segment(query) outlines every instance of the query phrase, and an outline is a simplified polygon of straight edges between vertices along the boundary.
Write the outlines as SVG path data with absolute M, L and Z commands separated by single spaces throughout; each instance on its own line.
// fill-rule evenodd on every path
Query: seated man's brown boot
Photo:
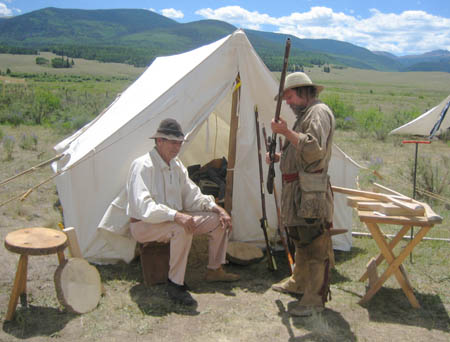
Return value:
M 236 281 L 240 279 L 240 276 L 236 274 L 224 272 L 226 271 L 222 267 L 218 267 L 220 268 L 214 270 L 212 269 L 207 269 L 205 277 L 205 281 L 208 282 L 231 282 Z

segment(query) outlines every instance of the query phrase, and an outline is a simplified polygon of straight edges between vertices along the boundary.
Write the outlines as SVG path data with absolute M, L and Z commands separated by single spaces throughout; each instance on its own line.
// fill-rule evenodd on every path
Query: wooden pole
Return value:
M 236 155 L 236 140 L 238 124 L 238 111 L 237 109 L 239 101 L 240 91 L 240 78 L 239 73 L 236 78 L 236 85 L 232 95 L 232 102 L 230 124 L 229 142 L 228 151 L 228 165 L 226 177 L 226 185 L 224 203 L 224 207 L 227 212 L 232 216 L 232 195 L 233 191 L 234 171 Z
M 415 156 L 414 163 L 413 182 L 413 197 L 411 198 L 415 199 L 416 197 L 416 180 L 417 166 L 418 148 L 419 144 L 429 144 L 432 142 L 428 141 L 417 141 L 403 140 L 402 142 L 403 144 L 410 143 L 414 143 L 415 145 Z M 411 227 L 410 237 L 413 238 L 414 234 L 414 227 Z M 410 257 L 410 261 L 412 264 L 413 260 L 413 256 L 411 252 Z

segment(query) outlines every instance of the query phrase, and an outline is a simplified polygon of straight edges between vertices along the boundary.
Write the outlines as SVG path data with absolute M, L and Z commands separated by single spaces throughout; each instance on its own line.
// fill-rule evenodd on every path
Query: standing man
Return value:
M 283 94 L 283 98 L 293 111 L 296 116 L 296 121 L 292 129 L 288 129 L 286 121 L 281 118 L 278 122 L 272 121 L 271 125 L 272 131 L 285 137 L 285 142 L 281 152 L 274 156 L 276 162 L 280 161 L 280 167 L 282 174 L 282 191 L 281 206 L 283 223 L 287 228 L 288 234 L 293 240 L 296 247 L 294 272 L 292 276 L 281 282 L 272 286 L 273 290 L 286 293 L 304 294 L 302 298 L 289 312 L 294 316 L 309 316 L 316 312 L 322 312 L 329 293 L 329 283 L 330 265 L 333 261 L 333 254 L 329 230 L 331 226 L 333 211 L 333 196 L 327 172 L 332 150 L 332 142 L 335 126 L 335 120 L 332 112 L 328 106 L 320 101 L 317 97 L 324 87 L 312 83 L 310 79 L 305 73 L 297 72 L 287 76 Z M 270 161 L 267 154 L 266 161 Z
M 148 153 L 138 158 L 132 163 L 127 180 L 127 193 L 128 197 L 127 214 L 131 219 L 130 230 L 134 239 L 141 243 L 153 241 L 162 242 L 170 242 L 170 253 L 167 295 L 173 300 L 185 305 L 195 305 L 196 301 L 192 298 L 184 282 L 186 268 L 193 235 L 202 234 L 209 234 L 209 257 L 205 280 L 209 282 L 222 281 L 235 281 L 239 279 L 238 275 L 226 273 L 222 267 L 225 261 L 228 238 L 228 234 L 232 228 L 231 218 L 224 209 L 216 205 L 212 196 L 203 195 L 198 186 L 189 179 L 187 170 L 177 156 L 185 139 L 180 125 L 175 119 L 164 119 L 151 139 L 155 139 L 155 148 Z

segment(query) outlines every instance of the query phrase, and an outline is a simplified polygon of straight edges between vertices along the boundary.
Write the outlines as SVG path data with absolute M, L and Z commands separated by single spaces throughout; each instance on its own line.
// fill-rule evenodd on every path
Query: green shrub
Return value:
M 449 142 L 450 140 L 450 128 L 448 128 L 445 132 L 441 133 L 439 137 L 442 141 L 447 142 Z
M 418 117 L 421 112 L 419 110 L 415 109 L 414 110 L 406 111 L 395 111 L 391 117 L 392 123 L 391 123 L 393 127 L 391 128 L 396 128 L 405 124 L 411 121 L 417 117 Z
M 36 57 L 36 64 L 39 65 L 47 65 L 49 64 L 49 60 L 43 57 Z
M 380 122 L 383 118 L 381 113 L 377 109 L 371 108 L 369 109 L 355 114 L 356 130 L 360 138 L 365 138 L 371 135 L 375 128 L 377 128 L 380 126 Z
M 23 111 L 20 109 L 18 104 L 16 104 L 7 107 L 3 109 L 0 109 L 0 124 L 8 124 L 13 126 L 16 127 L 20 125 L 25 123 L 25 118 L 23 114 Z
M 15 140 L 13 136 L 7 136 L 9 135 L 5 136 L 4 136 L 2 140 L 3 147 L 6 155 L 5 158 L 8 161 L 13 160 L 13 153 L 15 144 Z
M 391 130 L 397 127 L 396 122 L 391 118 L 393 117 L 385 116 L 379 109 L 373 108 L 369 108 L 368 110 L 356 113 L 355 115 L 356 129 L 359 136 L 363 138 L 370 136 L 374 137 L 378 140 L 382 141 L 386 140 L 388 135 Z
M 21 138 L 19 145 L 22 149 L 26 150 L 35 151 L 37 150 L 38 136 L 37 138 L 36 134 L 32 133 L 28 135 L 25 133 L 24 133 Z
M 56 57 L 58 58 L 54 58 L 51 60 L 51 64 L 53 68 L 71 68 L 72 66 L 68 59 L 68 57 L 65 61 L 63 57 Z
M 336 120 L 336 129 L 342 129 L 346 130 L 354 128 L 355 124 L 354 115 L 355 115 L 354 106 L 345 104 L 340 98 L 337 94 L 329 94 L 321 97 L 321 100 L 328 105 L 333 112 Z
M 432 193 L 446 195 L 450 195 L 450 157 L 445 156 L 441 159 L 437 160 L 433 160 L 430 156 L 419 157 L 417 161 L 416 182 L 417 189 L 423 189 Z M 414 170 L 414 158 L 410 158 L 409 163 L 410 171 L 409 176 L 413 184 Z
M 44 89 L 37 89 L 34 98 L 32 115 L 34 123 L 39 125 L 46 119 L 47 119 L 50 114 L 59 108 L 61 104 L 60 102 L 60 98 L 56 95 L 49 91 Z

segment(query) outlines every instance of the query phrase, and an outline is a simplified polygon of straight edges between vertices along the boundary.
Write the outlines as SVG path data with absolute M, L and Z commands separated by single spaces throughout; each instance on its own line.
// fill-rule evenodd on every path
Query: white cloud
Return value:
M 0 3 L 0 17 L 8 16 L 12 16 L 13 15 L 13 11 L 7 7 L 4 3 Z
M 246 28 L 258 30 L 261 29 L 261 25 L 271 25 L 276 24 L 277 20 L 273 18 L 266 14 L 261 14 L 257 11 L 251 12 L 238 6 L 225 6 L 227 7 L 222 7 L 215 10 L 208 8 L 200 9 L 194 13 L 209 19 L 215 19 L 225 21 L 229 23 L 233 24 L 242 28 Z
M 294 35 L 300 38 L 329 38 L 349 42 L 373 50 L 382 50 L 397 54 L 423 53 L 432 50 L 445 48 L 450 45 L 450 19 L 429 14 L 423 11 L 405 11 L 399 14 L 389 13 L 383 13 L 376 9 L 371 9 L 369 17 L 365 18 L 354 16 L 352 10 L 350 15 L 340 12 L 335 12 L 329 7 L 311 7 L 309 11 L 303 12 L 294 12 L 287 16 L 275 17 L 255 11 L 251 12 L 239 6 L 228 6 L 215 9 L 208 8 L 200 9 L 194 13 L 206 18 L 222 20 L 239 27 L 266 31 L 270 31 Z
M 184 15 L 182 11 L 174 9 L 175 8 L 167 8 L 169 9 L 165 9 L 161 10 L 161 13 L 165 16 L 174 19 L 180 19 L 184 17 Z

